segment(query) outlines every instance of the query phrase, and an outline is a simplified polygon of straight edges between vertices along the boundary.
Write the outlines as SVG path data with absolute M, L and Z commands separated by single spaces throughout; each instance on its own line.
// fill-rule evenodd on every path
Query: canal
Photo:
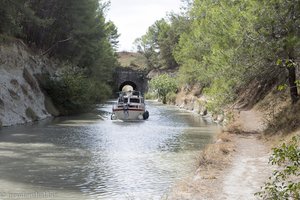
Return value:
M 111 102 L 108 103 L 97 108 L 97 112 L 69 117 L 63 117 L 52 120 L 45 120 L 35 124 L 10 127 L 0 129 L 0 199 L 72 199 L 76 200 L 113 199 L 161 199 L 175 183 L 194 172 L 196 165 L 196 159 L 200 150 L 207 144 L 211 142 L 218 128 L 216 125 L 198 116 L 171 106 L 166 106 L 156 102 L 147 102 L 150 117 L 147 121 L 135 122 L 110 121 Z

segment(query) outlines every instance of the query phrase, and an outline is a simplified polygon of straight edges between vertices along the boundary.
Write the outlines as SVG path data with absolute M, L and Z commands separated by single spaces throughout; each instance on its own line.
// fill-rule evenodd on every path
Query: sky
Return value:
M 174 12 L 179 13 L 181 5 L 181 0 L 110 0 L 111 4 L 109 9 L 106 15 L 106 19 L 113 21 L 118 29 L 119 34 L 122 34 L 119 38 L 119 47 L 118 51 L 135 51 L 133 44 L 134 40 L 140 37 L 146 33 L 149 26 L 153 25 L 155 21 L 160 19 L 166 17 L 167 13 Z

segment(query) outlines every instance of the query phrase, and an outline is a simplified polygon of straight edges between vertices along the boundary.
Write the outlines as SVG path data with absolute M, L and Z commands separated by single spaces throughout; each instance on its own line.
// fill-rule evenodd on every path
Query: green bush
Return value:
M 145 94 L 145 99 L 149 99 L 152 100 L 157 99 L 157 94 L 152 92 L 149 92 Z
M 150 90 L 151 90 L 158 95 L 159 99 L 161 99 L 163 103 L 166 103 L 167 101 L 167 94 L 172 92 L 175 93 L 177 89 L 177 87 L 176 80 L 168 75 L 169 74 L 162 74 L 153 78 L 150 82 Z
M 277 169 L 273 171 L 273 176 L 269 177 L 269 179 L 262 188 L 262 190 L 254 195 L 258 196 L 263 199 L 278 200 L 287 199 L 300 199 L 300 179 L 299 181 L 300 173 L 300 149 L 299 144 L 300 140 L 300 136 L 294 136 L 289 144 L 283 143 L 280 147 L 272 149 L 274 150 L 269 162 L 273 165 L 277 165 Z
M 106 100 L 111 94 L 109 86 L 103 83 L 100 83 L 90 78 L 85 75 L 84 71 L 78 68 L 66 67 L 62 72 L 54 77 L 49 77 L 43 87 L 46 91 L 53 101 L 54 105 L 59 109 L 60 113 L 65 114 L 71 114 L 89 110 L 93 108 L 93 104 Z

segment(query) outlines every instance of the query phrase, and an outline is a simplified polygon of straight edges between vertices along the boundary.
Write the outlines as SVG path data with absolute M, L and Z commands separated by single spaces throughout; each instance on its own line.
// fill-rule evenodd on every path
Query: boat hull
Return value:
M 114 109 L 113 112 L 113 118 L 121 120 L 142 120 L 144 119 L 143 115 L 145 112 L 145 110 L 141 109 Z

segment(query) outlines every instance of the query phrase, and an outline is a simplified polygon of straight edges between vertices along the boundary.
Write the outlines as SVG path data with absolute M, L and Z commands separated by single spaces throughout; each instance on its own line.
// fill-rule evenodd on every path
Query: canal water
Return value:
M 47 120 L 31 125 L 24 125 L 0 129 L 0 199 L 72 199 L 76 200 L 111 199 L 161 199 L 170 189 L 175 183 L 186 177 L 195 171 L 197 157 L 200 149 L 210 142 L 219 127 L 198 116 L 171 106 L 166 106 L 156 102 L 148 102 L 147 107 L 151 117 L 146 121 L 134 122 L 110 121 L 111 101 L 97 108 L 98 112 L 69 117 L 63 117 L 52 120 Z

